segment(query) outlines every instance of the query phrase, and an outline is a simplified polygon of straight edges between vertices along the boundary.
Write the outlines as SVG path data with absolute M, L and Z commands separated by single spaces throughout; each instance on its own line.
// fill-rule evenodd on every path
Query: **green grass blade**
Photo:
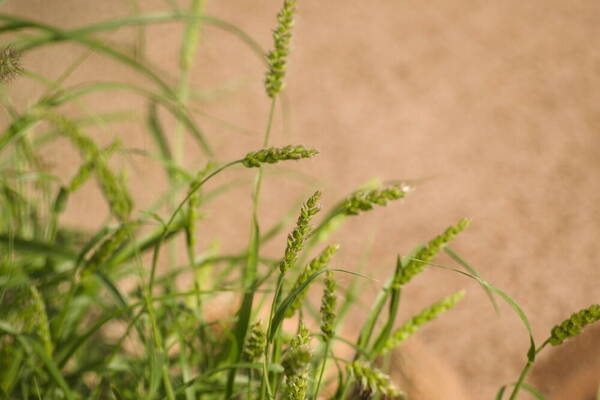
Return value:
M 444 249 L 446 253 L 466 270 L 471 274 L 475 276 L 481 277 L 477 270 L 468 263 L 457 253 L 453 249 L 448 246 L 447 245 Z M 493 306 L 496 312 L 499 313 L 499 308 L 496 299 L 492 290 L 484 285 L 481 285 Z
M 454 272 L 468 277 L 477 281 L 482 285 L 488 288 L 500 296 L 515 312 L 526 329 L 529 337 L 530 345 L 527 354 L 527 359 L 531 362 L 535 361 L 536 351 L 536 347 L 531 326 L 527 316 L 518 303 L 515 301 L 506 293 L 492 284 L 480 277 L 467 272 L 433 263 L 427 263 L 429 266 Z M 419 261 L 421 260 L 413 259 Z

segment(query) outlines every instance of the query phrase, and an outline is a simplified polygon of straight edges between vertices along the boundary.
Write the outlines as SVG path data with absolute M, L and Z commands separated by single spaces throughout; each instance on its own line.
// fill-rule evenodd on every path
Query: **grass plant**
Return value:
M 591 305 L 555 327 L 542 345 L 536 346 L 526 314 L 506 293 L 488 282 L 447 244 L 469 225 L 464 219 L 404 257 L 398 256 L 395 269 L 371 306 L 355 341 L 339 337 L 340 327 L 357 298 L 357 281 L 366 277 L 356 272 L 329 266 L 340 246 L 327 243 L 329 234 L 344 220 L 406 197 L 414 188 L 404 183 L 361 187 L 319 215 L 320 190 L 308 197 L 299 211 L 295 227 L 289 227 L 287 214 L 272 227 L 265 228 L 258 217 L 265 169 L 276 163 L 307 162 L 319 152 L 300 145 L 270 147 L 274 118 L 282 99 L 296 11 L 296 0 L 283 0 L 273 30 L 273 49 L 266 53 L 251 36 L 226 21 L 205 14 L 203 0 L 190 0 L 187 7 L 170 0 L 164 13 L 142 14 L 139 1 L 128 2 L 133 15 L 68 30 L 13 15 L 0 14 L 0 32 L 4 39 L 0 53 L 0 79 L 4 93 L 2 101 L 7 121 L 0 135 L 0 367 L 0 399 L 94 400 L 297 399 L 400 398 L 405 396 L 388 375 L 383 359 L 422 326 L 455 306 L 464 293 L 450 295 L 399 325 L 396 321 L 404 286 L 428 267 L 445 269 L 476 280 L 495 303 L 497 297 L 507 302 L 519 316 L 531 340 L 526 365 L 516 382 L 501 387 L 496 398 L 501 400 L 511 387 L 510 399 L 516 399 L 522 389 L 540 398 L 544 397 L 525 381 L 538 353 L 549 344 L 556 346 L 600 319 L 600 305 Z M 211 25 L 237 37 L 266 67 L 264 86 L 270 105 L 262 141 L 255 150 L 232 160 L 221 160 L 214 152 L 209 135 L 197 125 L 191 75 L 204 25 Z M 138 210 L 123 171 L 116 170 L 111 158 L 130 151 L 118 140 L 102 148 L 86 130 L 97 125 L 107 126 L 130 115 L 126 112 L 94 113 L 83 118 L 67 112 L 69 104 L 83 104 L 89 94 L 122 91 L 142 97 L 148 105 L 140 121 L 156 147 L 153 154 L 142 153 L 161 165 L 169 183 L 164 193 L 157 193 L 156 207 Z M 221 254 L 197 244 L 203 205 L 226 194 L 239 180 L 216 186 L 211 179 L 234 166 L 246 167 L 253 176 L 251 220 L 247 246 L 232 254 Z M 82 65 L 83 58 L 67 68 L 58 80 L 38 75 L 26 61 L 26 54 L 59 42 L 70 42 L 111 59 L 146 79 L 146 85 L 115 81 L 97 81 L 65 86 L 66 78 Z M 143 60 L 146 27 L 167 22 L 184 24 L 179 54 L 179 76 L 174 81 Z M 64 224 L 62 217 L 86 182 L 94 180 L 111 212 L 105 223 L 90 231 Z M 82 157 L 70 176 L 56 176 L 42 163 L 46 145 L 62 138 Z M 18 110 L 11 101 L 11 84 L 17 79 L 30 79 L 44 86 L 43 94 Z M 130 53 L 98 36 L 124 28 L 136 28 L 136 50 Z M 237 310 L 210 318 L 206 306 L 225 292 L 235 295 Z M 282 254 L 274 259 L 264 256 L 264 244 L 279 239 L 284 230 L 290 230 Z M 202 166 L 189 167 L 183 150 L 191 140 L 206 158 Z M 320 312 L 310 313 L 305 295 L 311 287 L 323 284 Z M 161 248 L 179 243 L 185 244 L 186 257 L 161 257 Z M 435 256 L 444 249 L 457 263 L 457 268 L 433 264 Z M 339 341 L 353 346 L 354 354 L 346 359 L 335 354 Z M 353 277 L 349 288 L 339 287 L 335 280 L 342 274 Z M 175 120 L 172 130 L 162 124 L 161 111 Z M 192 277 L 189 286 L 177 285 L 177 279 L 185 273 Z

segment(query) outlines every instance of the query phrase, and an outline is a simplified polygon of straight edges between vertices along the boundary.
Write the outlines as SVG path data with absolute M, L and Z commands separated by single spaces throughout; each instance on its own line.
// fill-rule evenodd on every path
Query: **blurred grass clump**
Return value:
M 456 305 L 463 292 L 442 299 L 401 325 L 396 322 L 403 286 L 429 266 L 444 268 L 477 280 L 495 303 L 497 295 L 517 312 L 529 334 L 531 344 L 520 380 L 499 390 L 499 400 L 512 385 L 512 400 L 522 388 L 537 396 L 542 395 L 524 381 L 537 353 L 549 343 L 557 345 L 600 318 L 596 304 L 557 326 L 548 340 L 537 348 L 524 312 L 506 293 L 487 282 L 448 245 L 469 223 L 463 219 L 405 257 L 399 257 L 394 271 L 367 314 L 355 342 L 338 335 L 343 319 L 357 297 L 357 280 L 368 278 L 355 272 L 330 266 L 339 246 L 325 243 L 330 232 L 341 226 L 339 222 L 405 197 L 414 189 L 405 183 L 364 187 L 342 199 L 319 220 L 319 190 L 305 200 L 294 228 L 288 226 L 285 216 L 270 229 L 263 229 L 257 214 L 265 168 L 275 163 L 306 162 L 318 152 L 298 144 L 270 148 L 273 120 L 282 93 L 296 10 L 295 0 L 283 0 L 273 32 L 273 49 L 266 53 L 249 35 L 226 21 L 205 14 L 202 0 L 190 0 L 186 8 L 169 1 L 173 9 L 157 14 L 140 14 L 67 30 L 17 16 L 0 14 L 0 33 L 6 36 L 0 56 L 3 109 L 8 121 L 0 133 L 0 393 L 1 399 L 228 399 L 235 398 L 286 399 L 406 397 L 388 376 L 389 356 L 418 328 Z M 265 90 L 271 104 L 262 141 L 255 150 L 230 161 L 222 161 L 211 147 L 210 138 L 197 124 L 190 102 L 190 76 L 202 28 L 206 23 L 236 36 L 266 64 Z M 169 184 L 151 209 L 138 210 L 124 172 L 115 168 L 112 158 L 135 151 L 118 139 L 103 147 L 87 131 L 94 123 L 106 126 L 127 117 L 127 113 L 92 113 L 84 118 L 69 112 L 69 104 L 84 104 L 88 95 L 123 90 L 142 97 L 147 103 L 142 127 L 155 144 L 153 153 L 143 152 L 163 168 Z M 246 247 L 233 254 L 216 254 L 213 248 L 201 249 L 196 240 L 203 205 L 228 193 L 225 186 L 211 187 L 211 178 L 234 166 L 253 175 L 251 228 Z M 56 79 L 42 76 L 26 63 L 28 53 L 58 42 L 71 42 L 117 62 L 146 78 L 147 86 L 122 81 L 88 81 L 69 87 L 63 83 L 82 63 L 78 60 Z M 158 70 L 97 35 L 128 27 L 136 28 L 143 43 L 144 26 L 172 21 L 185 25 L 180 51 L 178 80 L 163 76 Z M 111 212 L 104 223 L 92 230 L 66 225 L 63 221 L 76 192 L 93 179 Z M 81 162 L 69 176 L 55 176 L 43 160 L 48 144 L 62 139 L 80 155 Z M 46 88 L 21 109 L 11 102 L 11 84 L 16 79 L 30 79 Z M 205 159 L 202 166 L 185 166 L 182 149 L 190 139 L 197 144 Z M 283 230 L 290 229 L 280 259 L 262 256 L 265 243 L 280 239 Z M 442 249 L 458 263 L 457 269 L 430 264 Z M 309 288 L 320 283 L 324 286 L 320 309 L 306 295 Z M 235 311 L 214 302 L 223 292 L 233 294 Z M 340 342 L 353 349 L 350 358 L 335 354 Z M 348 288 L 342 288 L 335 279 L 341 273 L 353 278 Z M 173 118 L 174 126 L 165 127 L 159 115 L 166 112 Z M 159 254 L 165 245 L 172 249 L 168 262 Z M 184 256 L 177 256 L 178 243 L 185 246 Z M 206 312 L 210 308 L 223 306 L 223 313 Z M 186 285 L 176 284 L 179 276 L 187 276 Z

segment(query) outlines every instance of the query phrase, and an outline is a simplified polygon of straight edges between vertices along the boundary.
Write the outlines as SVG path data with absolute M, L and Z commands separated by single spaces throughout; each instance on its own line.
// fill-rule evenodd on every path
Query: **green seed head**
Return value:
M 372 210 L 374 205 L 385 206 L 388 201 L 397 200 L 406 196 L 412 189 L 411 187 L 405 184 L 395 185 L 383 189 L 361 190 L 354 193 L 347 198 L 342 206 L 343 213 L 347 215 L 357 215 L 362 212 Z
M 320 327 L 321 331 L 327 340 L 332 338 L 334 332 L 336 312 L 337 298 L 335 291 L 337 286 L 332 272 L 328 270 L 325 282 L 325 288 L 321 303 L 320 311 L 321 313 L 321 323 Z
M 21 56 L 20 52 L 13 47 L 9 46 L 1 50 L 0 51 L 0 82 L 5 83 L 10 81 L 23 71 L 23 69 L 20 62 Z
M 439 301 L 424 309 L 416 315 L 411 318 L 393 333 L 384 346 L 384 353 L 398 346 L 418 330 L 421 326 L 434 319 L 444 312 L 452 308 L 464 297 L 465 293 L 464 291 L 460 291 Z
M 295 376 L 300 376 L 305 373 L 307 367 L 311 359 L 311 353 L 309 344 L 310 338 L 308 329 L 303 325 L 301 325 L 298 335 L 293 338 L 288 349 L 283 358 L 282 363 L 284 370 L 284 374 L 288 379 Z
M 308 199 L 301 209 L 295 228 L 288 236 L 286 249 L 282 260 L 279 266 L 281 274 L 284 274 L 295 264 L 298 254 L 302 249 L 306 238 L 310 230 L 310 222 L 314 215 L 320 211 L 320 207 L 317 203 L 321 196 L 321 192 L 317 191 Z
M 263 149 L 256 152 L 252 152 L 247 154 L 242 161 L 242 163 L 246 168 L 259 167 L 264 163 L 268 163 L 272 164 L 280 161 L 291 160 L 296 160 L 306 158 L 310 158 L 318 154 L 318 150 L 307 149 L 300 145 L 296 146 L 289 145 L 279 148 L 273 148 Z
M 355 361 L 349 365 L 350 374 L 358 381 L 363 392 L 368 392 L 372 395 L 379 395 L 394 398 L 403 398 L 404 394 L 394 385 L 389 376 L 366 363 L 358 361 Z
M 469 225 L 470 221 L 466 219 L 461 219 L 456 225 L 448 227 L 444 233 L 434 238 L 415 255 L 414 259 L 410 260 L 406 266 L 404 266 L 394 278 L 393 286 L 397 288 L 407 283 L 416 275 L 423 271 L 428 262 L 432 261 L 442 248 L 448 244 L 452 240 Z
M 250 327 L 250 332 L 246 340 L 246 344 L 244 350 L 244 357 L 246 361 L 253 362 L 259 361 L 264 353 L 266 344 L 266 334 L 260 320 Z
M 290 52 L 290 45 L 292 34 L 292 28 L 294 24 L 294 15 L 296 10 L 295 6 L 296 0 L 284 0 L 283 7 L 277 17 L 278 24 L 273 33 L 274 48 L 267 55 L 267 61 L 269 68 L 266 74 L 265 81 L 265 87 L 268 97 L 273 98 L 280 93 L 284 86 L 284 79 L 286 70 L 287 58 Z
M 569 319 L 566 320 L 552 329 L 550 339 L 550 344 L 554 346 L 560 345 L 564 341 L 581 333 L 584 327 L 600 320 L 600 304 L 594 304 L 587 308 L 572 314 Z

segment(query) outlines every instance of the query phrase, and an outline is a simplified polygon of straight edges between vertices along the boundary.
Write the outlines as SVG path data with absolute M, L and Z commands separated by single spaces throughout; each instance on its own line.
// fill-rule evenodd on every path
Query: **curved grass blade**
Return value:
M 535 360 L 536 352 L 536 348 L 532 330 L 530 323 L 526 315 L 518 303 L 514 300 L 506 293 L 492 284 L 480 277 L 467 272 L 433 263 L 427 262 L 426 264 L 429 266 L 454 272 L 471 278 L 477 281 L 482 285 L 488 288 L 500 296 L 516 313 L 526 329 L 529 336 L 530 346 L 527 353 L 527 358 L 529 362 L 533 362 Z M 413 259 L 417 262 L 422 260 Z
M 481 277 L 477 270 L 469 264 L 449 246 L 445 246 L 444 250 L 447 254 L 470 273 L 475 276 Z M 481 285 L 491 302 L 495 310 L 498 315 L 500 313 L 498 305 L 495 297 L 492 290 L 484 285 Z

